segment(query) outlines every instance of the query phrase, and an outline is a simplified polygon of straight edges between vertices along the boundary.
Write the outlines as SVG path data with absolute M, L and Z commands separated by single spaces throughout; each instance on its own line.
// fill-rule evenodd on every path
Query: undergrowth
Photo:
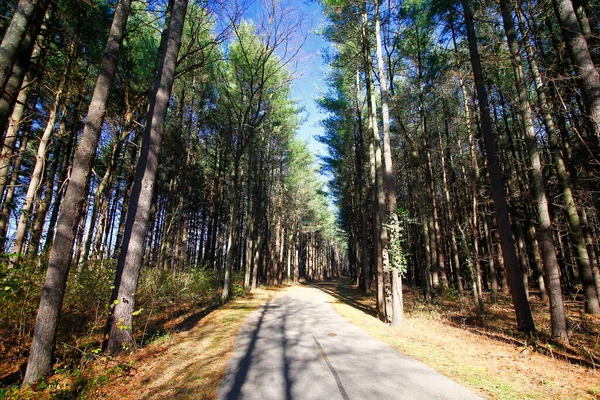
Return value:
M 0 302 L 4 305 L 0 309 L 0 399 L 16 396 L 42 398 L 49 394 L 53 398 L 77 398 L 99 385 L 107 383 L 116 375 L 126 373 L 132 368 L 131 358 L 126 355 L 116 359 L 101 353 L 102 333 L 110 310 L 109 303 L 116 267 L 114 261 L 90 262 L 77 270 L 72 270 L 66 289 L 57 339 L 53 377 L 42 381 L 23 392 L 18 390 L 26 365 L 39 299 L 45 276 L 45 270 L 38 265 L 37 260 L 24 259 L 16 266 L 10 269 L 6 261 L 0 262 Z M 217 306 L 222 282 L 220 276 L 213 269 L 189 268 L 175 273 L 159 269 L 146 269 L 142 271 L 137 294 L 134 333 L 138 347 L 168 343 L 174 330 L 183 329 L 187 317 L 193 323 L 193 316 L 200 311 Z M 242 274 L 234 274 L 232 292 L 234 297 L 244 295 Z

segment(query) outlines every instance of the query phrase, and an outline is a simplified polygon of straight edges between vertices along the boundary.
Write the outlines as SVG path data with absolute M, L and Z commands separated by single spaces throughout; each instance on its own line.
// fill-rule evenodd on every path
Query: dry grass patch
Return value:
M 278 294 L 282 290 L 265 290 L 261 289 L 243 298 L 237 299 L 214 311 L 204 318 L 191 330 L 174 336 L 173 342 L 156 357 L 140 358 L 138 362 L 140 368 L 134 376 L 97 392 L 98 397 L 109 398 L 156 399 L 167 398 L 190 399 L 215 399 L 220 382 L 226 370 L 227 363 L 233 349 L 236 338 L 243 324 L 251 312 Z
M 165 334 L 132 355 L 119 357 L 114 359 L 100 356 L 88 366 L 85 371 L 77 376 L 64 377 L 59 374 L 52 377 L 42 387 L 6 393 L 7 398 L 49 399 L 54 398 L 68 399 L 73 398 L 156 399 L 172 398 L 185 399 L 214 399 L 233 349 L 236 337 L 248 316 L 259 307 L 284 291 L 285 287 L 270 289 L 260 289 L 241 298 L 236 299 L 218 308 L 214 307 L 171 320 L 165 326 L 170 333 Z
M 330 284 L 324 285 L 317 285 L 335 298 L 332 304 L 338 313 L 365 330 L 374 337 L 416 359 L 485 397 L 496 399 L 589 399 L 600 398 L 600 376 L 595 370 L 571 364 L 536 353 L 530 349 L 502 342 L 453 325 L 451 320 L 447 320 L 439 310 L 419 306 L 418 299 L 407 296 L 407 311 L 404 325 L 398 328 L 392 328 L 372 316 L 375 306 L 374 299 L 347 285 Z

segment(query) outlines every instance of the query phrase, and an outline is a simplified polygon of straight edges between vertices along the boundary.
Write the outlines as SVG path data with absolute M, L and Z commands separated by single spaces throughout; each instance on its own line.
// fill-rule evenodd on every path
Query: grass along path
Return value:
M 78 370 L 68 373 L 58 372 L 47 380 L 25 390 L 11 389 L 0 393 L 0 399 L 121 399 L 214 399 L 233 349 L 236 337 L 248 316 L 259 307 L 290 288 L 283 286 L 278 288 L 260 289 L 243 297 L 233 300 L 220 307 L 211 307 L 168 321 L 165 325 L 167 333 L 131 355 L 121 355 L 115 358 L 106 357 L 101 354 L 87 364 L 83 370 Z
M 440 311 L 425 307 L 411 292 L 405 292 L 405 324 L 398 328 L 392 328 L 374 317 L 374 298 L 348 285 L 332 281 L 314 285 L 330 294 L 332 305 L 337 312 L 378 339 L 427 365 L 486 398 L 501 399 L 600 399 L 600 374 L 592 369 L 574 365 L 483 336 L 452 325 Z M 58 376 L 50 378 L 49 384 L 54 389 L 19 391 L 9 393 L 8 398 L 48 399 L 53 398 L 184 399 L 214 399 L 233 349 L 236 337 L 247 318 L 253 311 L 273 298 L 291 290 L 303 290 L 302 285 L 269 289 L 260 289 L 242 298 L 238 298 L 209 313 L 199 312 L 197 317 L 177 322 L 179 332 L 164 336 L 130 356 L 106 360 L 101 358 L 87 367 L 80 380 Z
M 336 311 L 353 323 L 361 327 L 371 335 L 434 369 L 486 398 L 501 399 L 600 399 L 600 374 L 593 369 L 578 366 L 533 352 L 528 349 L 497 341 L 452 325 L 444 319 L 440 312 L 418 307 L 419 300 L 408 297 L 405 302 L 405 323 L 401 327 L 393 328 L 374 317 L 375 305 L 374 298 L 366 295 L 349 285 L 336 282 L 328 282 L 314 285 L 332 295 L 332 304 Z
M 228 360 L 231 355 L 237 335 L 249 315 L 261 305 L 283 292 L 286 288 L 260 289 L 242 298 L 235 299 L 222 307 L 212 312 L 202 319 L 189 331 L 175 334 L 168 343 L 163 344 L 161 352 L 149 351 L 147 358 L 141 353 L 135 364 L 139 366 L 134 376 L 122 378 L 108 387 L 100 388 L 93 396 L 97 398 L 140 399 L 163 399 L 167 398 L 188 399 L 215 399 L 219 384 L 225 372 Z

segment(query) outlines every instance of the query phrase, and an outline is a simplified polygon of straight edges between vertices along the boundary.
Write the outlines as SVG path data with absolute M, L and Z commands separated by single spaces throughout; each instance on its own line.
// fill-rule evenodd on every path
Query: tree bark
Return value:
M 19 129 L 22 123 L 30 91 L 41 67 L 46 38 L 45 32 L 41 32 L 32 51 L 31 58 L 31 62 L 23 81 L 11 114 L 8 120 L 8 127 L 6 131 L 2 148 L 0 152 L 0 195 L 4 193 L 5 188 L 9 173 L 9 167 L 14 145 L 17 139 Z M 0 122 L 0 128 L 4 126 L 0 120 Z
M 553 338 L 563 341 L 568 342 L 567 327 L 561 288 L 559 267 L 553 238 L 552 223 L 545 187 L 542 165 L 537 143 L 528 91 L 524 79 L 519 46 L 516 35 L 510 4 L 507 0 L 500 0 L 500 7 L 512 62 L 519 102 L 519 109 L 524 127 L 524 135 L 529 157 L 531 172 L 531 186 L 539 227 L 539 237 L 544 266 L 546 287 L 549 293 L 552 334 Z
M 61 214 L 58 221 L 57 234 L 49 257 L 48 268 L 36 319 L 33 339 L 23 385 L 27 385 L 51 373 L 53 352 L 55 345 L 58 322 L 70 265 L 74 240 L 80 218 L 90 171 L 94 160 L 105 113 L 108 96 L 116 73 L 121 44 L 125 34 L 125 28 L 132 0 L 120 0 L 115 11 L 105 52 L 101 61 L 100 70 L 86 120 L 84 131 L 77 149 L 71 173 L 70 181 L 63 201 Z
M 6 246 L 8 225 L 9 224 L 10 214 L 13 208 L 13 200 L 18 181 L 21 171 L 21 165 L 27 151 L 27 147 L 31 134 L 31 126 L 21 135 L 21 140 L 19 146 L 19 150 L 15 161 L 13 167 L 7 191 L 6 192 L 0 213 L 0 251 L 4 251 Z
M 520 11 L 517 12 L 521 33 L 524 37 L 523 41 L 536 88 L 538 103 L 542 112 L 544 125 L 548 138 L 549 145 L 562 194 L 565 205 L 565 210 L 571 233 L 571 239 L 577 254 L 576 258 L 586 299 L 585 308 L 587 313 L 594 314 L 600 314 L 600 306 L 592 271 L 588 249 L 587 249 L 578 210 L 575 201 L 567 168 L 559 144 L 559 136 L 553 120 L 547 98 L 541 73 L 538 66 L 521 18 Z
M 19 213 L 19 218 L 11 253 L 10 264 L 14 265 L 24 251 L 25 240 L 31 217 L 32 210 L 36 195 L 43 177 L 43 173 L 45 166 L 48 147 L 54 131 L 59 109 L 61 106 L 64 88 L 66 81 L 71 69 L 71 58 L 66 66 L 55 94 L 52 107 L 48 115 L 48 120 L 44 131 L 41 137 L 36 155 L 35 164 L 30 179 L 24 202 Z
M 12 70 L 17 58 L 19 51 L 23 51 L 24 40 L 29 32 L 34 39 L 39 31 L 39 26 L 31 30 L 32 26 L 41 21 L 36 21 L 36 19 L 42 19 L 51 1 L 49 0 L 20 0 L 17 6 L 13 17 L 4 34 L 0 47 L 0 93 L 4 96 L 4 91 L 7 83 L 12 73 Z
M 517 319 L 518 330 L 531 332 L 535 331 L 535 327 L 521 277 L 510 224 L 506 202 L 503 191 L 503 184 L 490 115 L 490 109 L 480 59 L 472 12 L 468 0 L 460 0 L 462 1 L 470 53 L 479 105 L 483 136 L 486 153 L 487 163 L 491 186 L 492 196 L 495 208 L 496 219 L 501 241 L 502 250 L 510 288 Z
M 375 15 L 376 49 L 378 68 L 378 76 L 380 85 L 383 131 L 384 178 L 388 210 L 387 215 L 386 222 L 393 226 L 397 226 L 399 222 L 396 210 L 397 208 L 391 144 L 389 105 L 389 89 L 384 65 L 380 27 L 379 1 L 376 1 L 376 8 Z M 401 325 L 403 321 L 403 314 L 402 283 L 399 265 L 390 265 L 392 306 L 392 316 L 391 325 L 396 326 Z M 387 243 L 389 252 L 390 243 Z
M 563 37 L 569 55 L 575 70 L 579 83 L 584 104 L 592 125 L 593 132 L 596 142 L 600 142 L 600 75 L 593 62 L 589 48 L 580 26 L 571 0 L 553 0 L 555 13 L 560 24 Z
M 233 200 L 229 224 L 229 230 L 227 244 L 224 283 L 221 299 L 224 302 L 228 301 L 231 294 L 233 265 L 236 257 L 238 242 L 238 231 L 237 227 L 238 223 L 239 199 L 239 182 L 243 177 L 240 171 L 239 160 L 235 160 L 232 191 L 233 195 Z
M 136 168 L 136 174 L 128 209 L 123 240 L 119 257 L 111 302 L 114 306 L 112 314 L 108 319 L 106 331 L 108 338 L 102 346 L 112 355 L 127 348 L 131 349 L 136 345 L 132 336 L 133 314 L 135 307 L 135 297 L 144 251 L 145 238 L 156 178 L 166 115 L 172 90 L 178 53 L 181 43 L 184 23 L 188 0 L 174 0 L 173 6 L 166 30 L 167 36 L 165 45 L 161 50 L 159 67 L 156 74 L 143 136 L 141 153 Z

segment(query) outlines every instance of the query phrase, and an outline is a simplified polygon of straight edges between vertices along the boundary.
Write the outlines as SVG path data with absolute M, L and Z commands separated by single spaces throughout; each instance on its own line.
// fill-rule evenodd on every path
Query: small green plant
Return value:
M 587 391 L 588 393 L 596 398 L 600 398 L 600 386 L 591 386 L 591 387 L 587 389 Z

